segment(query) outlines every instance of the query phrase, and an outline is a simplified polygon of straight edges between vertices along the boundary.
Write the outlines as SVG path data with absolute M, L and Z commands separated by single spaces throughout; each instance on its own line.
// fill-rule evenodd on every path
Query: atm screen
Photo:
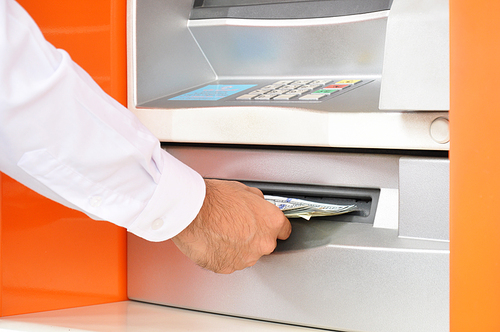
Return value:
M 362 14 L 387 10 L 391 7 L 392 0 L 237 0 L 195 0 L 193 9 L 190 19 L 236 18 L 249 19 L 297 19 L 314 18 L 331 17 Z
M 250 5 L 273 4 L 284 3 L 297 2 L 301 2 L 312 1 L 310 0 L 242 0 L 238 1 L 230 0 L 200 0 L 195 2 L 195 7 L 208 7 L 231 6 L 239 6 Z M 328 0 L 321 0 L 324 1 L 330 1 Z

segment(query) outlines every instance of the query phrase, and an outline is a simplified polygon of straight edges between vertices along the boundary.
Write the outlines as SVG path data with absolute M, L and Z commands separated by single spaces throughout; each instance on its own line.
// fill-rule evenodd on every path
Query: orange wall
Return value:
M 126 234 L 124 230 L 106 222 L 93 221 L 81 213 L 68 209 L 33 192 L 5 175 L 0 173 L 0 208 L 1 262 L 0 314 L 1 316 L 124 300 L 126 299 Z M 103 89 L 122 103 L 126 105 L 126 43 L 125 38 L 126 0 L 73 0 L 69 1 L 51 0 L 18 0 L 20 4 L 29 12 L 41 28 L 47 39 L 57 47 L 66 49 L 75 61 L 91 74 Z
M 451 108 L 450 112 L 451 148 L 450 154 L 451 168 L 451 242 L 451 331 L 500 331 L 500 116 L 500 0 L 450 0 L 451 48 Z
M 451 52 L 451 206 L 451 331 L 500 331 L 500 218 L 497 206 L 500 199 L 500 80 L 500 2 L 485 0 L 450 0 Z M 64 208 L 41 197 L 2 174 L 0 180 L 1 253 L 1 316 L 126 299 L 125 260 L 125 232 L 109 223 L 91 221 L 81 214 Z M 67 49 L 74 59 L 88 71 L 105 90 L 125 104 L 125 0 L 50 1 L 20 0 L 21 4 L 31 13 L 48 39 L 57 46 Z

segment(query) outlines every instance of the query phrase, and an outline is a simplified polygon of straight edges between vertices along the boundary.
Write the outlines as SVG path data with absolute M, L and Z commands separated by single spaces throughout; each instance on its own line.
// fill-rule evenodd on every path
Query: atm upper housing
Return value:
M 163 142 L 182 142 L 398 149 L 449 150 L 449 142 L 436 142 L 430 133 L 433 122 L 439 118 L 448 119 L 449 99 L 447 1 L 386 0 L 256 1 L 248 0 L 235 5 L 223 0 L 200 2 L 169 0 L 144 0 L 139 3 L 129 0 L 129 98 L 129 106 Z M 263 84 L 284 79 L 304 79 L 309 78 L 352 79 L 374 80 L 359 89 L 324 102 L 308 103 L 249 103 L 224 100 L 215 102 L 177 101 L 169 100 L 172 95 L 211 84 Z

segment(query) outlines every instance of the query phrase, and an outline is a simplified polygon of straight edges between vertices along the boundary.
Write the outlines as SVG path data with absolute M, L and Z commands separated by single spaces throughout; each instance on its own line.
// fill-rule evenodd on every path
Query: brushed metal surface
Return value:
M 192 6 L 192 0 L 142 0 L 138 2 L 134 0 L 128 0 L 129 16 L 128 22 L 129 26 L 129 54 L 132 58 L 129 67 L 135 93 L 135 97 L 132 101 L 133 105 L 157 98 L 166 93 L 172 93 L 187 88 L 208 82 L 215 79 L 216 75 L 187 27 L 187 22 Z
M 400 215 L 399 228 L 399 235 L 407 237 L 435 239 L 449 241 L 449 159 L 421 158 L 409 158 L 405 157 L 400 159 L 399 183 L 400 181 L 399 210 Z
M 386 112 L 379 111 L 380 84 L 383 64 L 389 54 L 392 47 L 384 53 L 387 17 L 391 17 L 392 10 L 363 14 L 311 19 L 284 20 L 226 19 L 189 20 L 192 1 L 129 0 L 128 39 L 129 107 L 160 140 L 167 142 L 191 142 L 245 144 L 433 150 L 449 150 L 449 143 L 441 144 L 433 140 L 428 131 L 432 121 L 439 117 L 447 118 L 447 111 L 427 113 L 422 111 L 407 112 L 405 108 Z M 210 84 L 273 80 L 288 78 L 329 78 L 333 79 L 358 78 L 374 80 L 374 82 L 324 102 L 260 104 L 222 100 L 215 102 L 177 102 L 168 100 L 173 94 Z M 399 70 L 388 70 L 384 82 L 392 81 L 391 75 L 406 76 L 393 78 L 398 85 L 409 83 L 421 85 L 418 79 Z M 429 95 L 415 97 L 428 103 L 444 98 L 441 87 Z M 432 67 L 419 69 L 421 74 L 433 79 L 434 73 Z M 402 43 L 397 43 L 398 48 L 407 49 L 412 47 L 411 38 Z M 417 20 L 425 21 L 427 16 L 416 16 Z M 405 64 L 406 58 L 401 56 L 397 61 Z M 402 99 L 397 93 L 390 98 Z M 440 80 L 433 82 L 442 87 Z
M 165 145 L 167 151 L 174 156 L 200 173 L 203 177 L 233 179 L 241 180 L 323 185 L 347 187 L 378 188 L 389 188 L 398 189 L 399 181 L 398 177 L 399 169 L 399 155 L 304 151 L 282 150 L 204 147 L 189 147 Z
M 343 223 L 331 224 L 330 232 L 322 231 L 323 238 L 314 235 L 309 248 L 291 246 L 288 250 L 279 251 L 261 259 L 254 267 L 228 275 L 218 275 L 198 267 L 181 254 L 172 242 L 150 243 L 129 234 L 128 279 L 129 298 L 133 299 L 220 313 L 343 331 L 397 332 L 448 331 L 448 247 L 439 242 L 399 239 L 396 230 L 376 229 L 367 224 Z M 314 227 L 312 223 L 303 227 Z
M 133 299 L 206 311 L 343 331 L 389 332 L 448 331 L 449 285 L 448 279 L 449 245 L 446 241 L 404 238 L 399 236 L 397 227 L 376 227 L 372 224 L 323 220 L 306 222 L 294 220 L 291 238 L 279 243 L 275 253 L 260 260 L 254 267 L 229 275 L 218 275 L 198 267 L 181 254 L 171 242 L 150 243 L 130 234 L 128 240 L 128 273 L 129 297 Z M 399 188 L 400 155 L 393 155 L 222 148 L 184 147 L 167 147 L 169 152 L 207 177 L 269 182 L 312 184 L 351 187 L 369 187 L 382 189 L 376 213 L 398 222 L 398 195 L 382 195 L 383 191 L 397 192 Z M 433 181 L 428 176 L 422 176 L 421 181 Z M 404 157 L 410 161 L 419 161 L 414 157 Z M 433 220 L 441 225 L 447 220 Z
M 380 110 L 427 110 L 432 111 L 449 110 L 449 19 L 448 0 L 394 0 L 388 20 L 380 105 Z
M 325 77 L 333 75 L 359 76 L 364 75 L 381 75 L 384 50 L 385 33 L 388 11 L 372 14 L 351 15 L 346 23 L 344 17 L 327 19 L 287 20 L 222 20 L 202 20 L 190 21 L 188 26 L 220 79 L 231 77 Z

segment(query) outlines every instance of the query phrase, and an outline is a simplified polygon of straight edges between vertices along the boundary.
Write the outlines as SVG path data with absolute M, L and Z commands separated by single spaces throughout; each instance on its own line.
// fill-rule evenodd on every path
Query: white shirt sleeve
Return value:
M 95 219 L 108 220 L 150 241 L 162 241 L 173 237 L 185 228 L 198 214 L 205 196 L 205 185 L 200 175 L 161 149 L 159 142 L 130 111 L 104 93 L 88 74 L 72 61 L 66 52 L 55 48 L 44 39 L 39 29 L 27 13 L 13 0 L 0 0 L 0 170 L 39 193 L 69 207 L 80 210 Z

